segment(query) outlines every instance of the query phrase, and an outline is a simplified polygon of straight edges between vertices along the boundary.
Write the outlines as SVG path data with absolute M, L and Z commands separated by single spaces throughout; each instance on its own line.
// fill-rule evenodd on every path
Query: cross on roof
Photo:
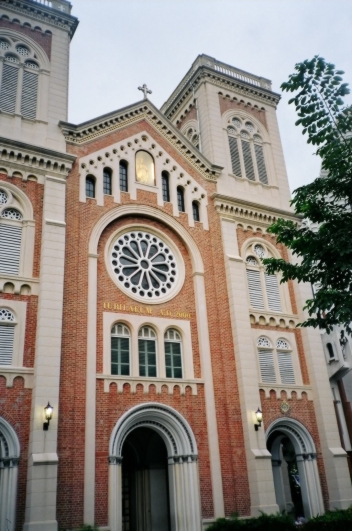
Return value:
M 142 91 L 144 94 L 144 99 L 146 99 L 149 97 L 146 95 L 151 94 L 152 94 L 152 91 L 149 89 L 148 88 L 146 84 L 141 85 L 143 86 L 138 87 L 138 90 Z

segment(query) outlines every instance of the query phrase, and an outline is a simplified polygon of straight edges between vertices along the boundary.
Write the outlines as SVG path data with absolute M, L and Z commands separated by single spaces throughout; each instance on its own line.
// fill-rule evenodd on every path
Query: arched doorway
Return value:
M 312 438 L 306 428 L 301 424 L 293 419 L 278 419 L 267 429 L 267 446 L 271 455 L 276 501 L 281 511 L 286 511 L 296 517 L 303 516 L 307 518 L 324 513 L 324 508 L 318 471 L 316 449 Z
M 19 441 L 15 432 L 8 422 L 4 419 L 0 417 L 0 531 L 14 531 L 16 523 L 16 505 L 17 489 L 18 467 L 20 451 Z
M 170 521 L 168 475 L 168 458 L 165 443 L 157 432 L 149 428 L 137 428 L 129 434 L 124 443 L 122 451 L 122 515 L 124 531 L 170 531 Z
M 109 473 L 109 531 L 201 531 L 200 489 L 199 484 L 196 442 L 192 431 L 186 420 L 173 408 L 156 403 L 147 403 L 135 407 L 125 413 L 120 419 L 113 430 L 110 442 Z M 167 505 L 161 510 L 161 504 Z

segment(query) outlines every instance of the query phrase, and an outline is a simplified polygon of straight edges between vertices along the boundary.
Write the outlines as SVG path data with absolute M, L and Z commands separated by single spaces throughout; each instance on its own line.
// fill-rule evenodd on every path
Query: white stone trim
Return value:
M 24 382 L 24 388 L 31 389 L 33 388 L 33 381 L 34 369 L 30 368 L 22 367 L 4 366 L 0 367 L 0 376 L 4 377 L 6 381 L 6 387 L 9 388 L 13 387 L 13 385 L 15 378 L 19 377 L 23 378 Z
M 0 468 L 0 529 L 5 529 L 9 531 L 14 531 L 16 527 L 16 512 L 17 490 L 18 468 L 18 463 L 20 456 L 20 444 L 16 432 L 8 422 L 4 418 L 0 417 L 0 437 L 1 457 L 0 461 L 4 459 L 6 461 L 4 468 Z M 3 443 L 6 441 L 7 449 Z

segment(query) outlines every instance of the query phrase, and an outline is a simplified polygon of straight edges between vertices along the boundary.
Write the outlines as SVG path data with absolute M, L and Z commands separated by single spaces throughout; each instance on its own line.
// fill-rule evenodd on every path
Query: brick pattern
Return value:
M 17 22 L 13 22 L 3 18 L 0 18 L 0 28 L 10 29 L 19 33 L 25 35 L 33 40 L 42 47 L 50 61 L 51 55 L 52 37 L 51 33 L 44 33 L 41 29 L 36 29 L 21 25 Z
M 24 389 L 24 379 L 19 377 L 15 378 L 12 388 L 6 388 L 6 382 L 5 378 L 0 376 L 0 416 L 4 418 L 12 427 L 15 431 L 19 440 L 21 453 L 20 454 L 17 496 L 16 515 L 16 531 L 22 531 L 25 515 L 26 485 L 27 480 L 28 452 L 31 411 L 31 401 L 32 391 L 29 389 Z
M 260 390 L 261 402 L 261 407 L 263 412 L 264 426 L 267 429 L 273 421 L 279 418 L 291 418 L 297 420 L 306 428 L 313 438 L 316 447 L 317 455 L 317 461 L 322 491 L 325 510 L 329 510 L 329 496 L 325 473 L 325 469 L 322 455 L 319 435 L 313 400 L 308 400 L 306 393 L 302 393 L 302 399 L 297 399 L 296 393 L 292 392 L 292 397 L 288 397 L 286 392 L 282 391 L 279 397 L 276 395 L 275 391 L 271 391 L 270 398 L 265 398 L 265 394 L 264 390 Z M 290 406 L 289 412 L 285 415 L 281 413 L 280 406 L 282 401 L 286 401 Z
M 188 113 L 181 117 L 181 118 L 176 125 L 179 130 L 183 129 L 184 126 L 188 121 L 193 120 L 197 120 L 197 111 L 195 107 L 193 106 L 189 111 Z
M 231 110 L 242 110 L 249 114 L 253 116 L 262 123 L 267 130 L 268 130 L 267 122 L 266 117 L 265 110 L 250 106 L 243 101 L 234 100 L 219 94 L 220 111 L 222 116 L 226 111 Z
M 94 198 L 79 204 L 79 158 L 144 130 L 205 188 L 210 197 L 215 190 L 215 185 L 204 180 L 182 157 L 178 152 L 147 123 L 142 121 L 80 147 L 68 145 L 68 150 L 79 157 L 68 179 L 67 194 L 66 274 L 65 279 L 59 431 L 59 467 L 58 518 L 60 527 L 73 527 L 81 524 L 83 518 L 84 438 L 87 314 L 87 258 L 88 242 L 92 229 L 101 216 L 116 205 L 111 197 L 105 197 L 105 207 L 98 207 Z M 208 210 L 211 231 L 204 231 L 200 224 L 193 228 L 189 228 L 187 215 L 181 213 L 178 220 L 191 234 L 199 248 L 205 265 L 205 281 L 215 393 L 226 515 L 236 510 L 244 515 L 249 513 L 249 492 L 232 336 L 219 218 L 211 201 Z M 96 449 L 97 455 L 96 512 L 99 525 L 107 525 L 107 461 L 108 443 L 112 429 L 121 414 L 133 405 L 152 400 L 171 405 L 187 418 L 195 434 L 200 454 L 199 461 L 203 517 L 213 517 L 207 430 L 203 390 L 202 384 L 196 397 L 189 393 L 182 397 L 176 388 L 173 395 L 156 395 L 152 385 L 147 395 L 143 395 L 140 390 L 132 396 L 127 385 L 122 395 L 118 395 L 113 385 L 108 394 L 103 393 L 102 382 L 97 381 L 97 420 Z M 144 224 L 161 228 L 179 247 L 185 261 L 186 271 L 190 273 L 190 258 L 178 236 L 156 221 L 132 216 L 112 223 L 102 234 L 99 248 L 98 275 L 97 369 L 101 369 L 102 351 L 102 304 L 107 298 L 115 302 L 132 302 L 112 281 L 106 270 L 103 257 L 104 244 L 112 231 L 135 219 Z M 190 312 L 196 377 L 200 375 L 200 361 L 192 277 L 188 275 L 183 288 L 174 299 L 159 307 L 167 309 L 180 308 Z M 155 194 L 138 190 L 137 201 L 132 201 L 128 193 L 122 193 L 121 204 L 147 204 L 171 214 L 171 206 L 157 207 Z

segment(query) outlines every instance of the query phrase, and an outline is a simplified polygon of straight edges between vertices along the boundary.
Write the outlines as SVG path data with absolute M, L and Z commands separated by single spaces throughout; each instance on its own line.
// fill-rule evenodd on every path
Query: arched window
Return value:
M 169 184 L 169 174 L 167 171 L 163 171 L 162 174 L 162 190 L 163 200 L 164 202 L 168 202 L 170 201 Z
M 185 133 L 185 134 L 192 144 L 198 149 L 199 149 L 199 136 L 197 131 L 195 127 L 189 127 Z
M 111 195 L 112 193 L 112 172 L 110 168 L 104 168 L 103 173 L 103 193 L 106 195 Z
M 261 259 L 272 255 L 264 244 L 255 243 L 248 249 L 246 259 L 247 277 L 249 293 L 250 305 L 255 309 L 263 309 L 278 312 L 282 311 L 280 292 L 278 279 L 277 275 L 270 275 L 266 273 L 264 268 L 261 263 Z
M 87 176 L 86 179 L 86 196 L 89 198 L 95 198 L 95 178 L 92 176 Z
M 295 385 L 295 377 L 292 356 L 292 350 L 287 340 L 282 338 L 278 339 L 275 344 L 275 350 L 272 345 L 268 337 L 262 336 L 257 339 L 258 357 L 261 383 L 278 383 L 290 385 Z
M 0 308 L 0 365 L 11 365 L 12 363 L 14 343 L 14 331 L 15 317 L 13 313 L 9 310 L 5 308 Z
M 0 273 L 15 275 L 19 275 L 22 237 L 22 223 L 23 217 L 21 213 L 18 209 L 11 206 L 15 199 L 4 189 L 0 189 Z
M 1 83 L 0 92 L 0 109 L 5 112 L 12 113 L 20 112 L 23 117 L 31 119 L 36 119 L 37 111 L 37 104 L 39 77 L 39 71 L 40 67 L 34 51 L 29 47 L 22 44 L 18 44 L 9 37 L 4 38 L 0 36 L 0 56 L 4 56 L 1 62 L 2 66 L 2 72 L 0 72 Z M 17 98 L 18 92 L 20 88 L 20 98 Z
M 155 175 L 154 160 L 150 153 L 141 149 L 139 152 L 138 150 L 135 157 L 136 177 L 136 181 L 139 183 L 151 186 L 155 186 Z
M 167 378 L 182 378 L 182 341 L 180 333 L 174 329 L 168 329 L 164 336 L 165 355 L 166 375 Z
M 149 377 L 156 377 L 157 373 L 156 360 L 156 335 L 154 330 L 151 327 L 145 326 L 140 329 L 138 336 L 139 364 L 139 375 Z
M 193 217 L 194 221 L 200 222 L 199 207 L 199 203 L 197 201 L 193 201 L 192 204 L 192 209 Z
M 119 172 L 120 190 L 124 192 L 128 192 L 128 165 L 126 161 L 122 160 L 121 160 L 119 164 Z
M 127 326 L 121 323 L 119 323 L 114 325 L 111 331 L 111 375 L 130 375 L 130 332 Z
M 180 212 L 185 212 L 184 194 L 184 190 L 181 186 L 177 187 L 177 196 L 178 208 Z
M 231 161 L 233 174 L 240 178 L 244 176 L 248 179 L 254 181 L 259 181 L 267 185 L 268 180 L 263 147 L 263 141 L 255 125 L 249 120 L 244 120 L 239 117 L 236 117 L 229 121 L 229 125 L 227 129 L 228 135 Z
M 333 346 L 331 343 L 327 343 L 326 345 L 328 352 L 329 357 L 329 361 L 332 361 L 336 359 L 336 358 Z

